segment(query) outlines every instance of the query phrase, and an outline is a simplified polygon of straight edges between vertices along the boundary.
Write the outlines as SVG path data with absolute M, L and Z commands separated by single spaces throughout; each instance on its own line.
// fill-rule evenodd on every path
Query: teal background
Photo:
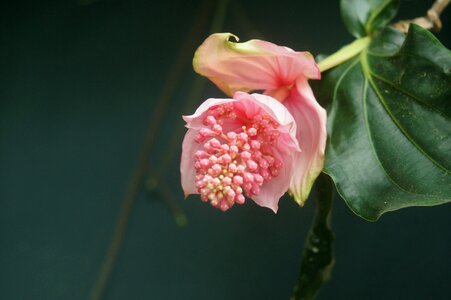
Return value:
M 201 1 L 87 0 L 81 1 L 14 1 L 1 3 L 0 14 L 0 299 L 88 299 L 111 239 L 128 181 L 133 171 L 160 93 L 179 52 L 185 53 L 180 67 L 180 78 L 171 90 L 170 105 L 155 140 L 149 165 L 162 170 L 162 178 L 188 219 L 187 227 L 176 226 L 167 206 L 158 193 L 141 192 L 134 205 L 121 251 L 103 299 L 288 299 L 298 274 L 303 243 L 314 213 L 314 196 L 302 210 L 288 197 L 282 199 L 277 215 L 248 201 L 244 206 L 222 213 L 201 202 L 195 195 L 183 201 L 178 168 L 181 142 L 171 146 L 171 137 L 181 141 L 183 132 L 180 114 L 190 114 L 203 99 L 223 95 L 209 82 L 197 104 L 188 109 L 184 107 L 196 76 L 189 65 L 193 49 L 183 47 L 185 39 L 198 46 L 208 34 L 211 15 L 198 31 L 198 36 L 190 36 L 190 30 L 198 12 L 207 1 Z M 334 204 L 333 221 L 336 263 L 331 280 L 324 287 L 318 299 L 450 299 L 451 259 L 451 205 L 406 209 L 385 215 L 376 223 L 369 223 L 355 216 L 337 196 Z M 353 40 L 341 23 L 337 2 L 328 0 L 306 1 L 252 1 L 230 1 L 223 30 L 235 33 L 243 40 L 258 37 L 299 50 L 308 50 L 315 54 L 332 52 Z M 432 1 L 402 1 L 400 18 L 410 18 L 423 15 Z M 447 48 L 451 46 L 451 7 L 442 16 L 444 28 L 438 36 Z M 165 166 L 159 164 L 174 146 L 176 155 Z

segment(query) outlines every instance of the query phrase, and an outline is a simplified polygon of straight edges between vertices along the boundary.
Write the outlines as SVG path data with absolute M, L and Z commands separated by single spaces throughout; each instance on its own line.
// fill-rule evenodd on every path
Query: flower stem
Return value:
M 323 72 L 332 68 L 346 61 L 360 53 L 360 52 L 367 47 L 370 41 L 370 37 L 369 36 L 357 39 L 350 44 L 345 46 L 336 52 L 318 63 L 318 66 L 321 72 Z
M 334 237 L 330 226 L 333 192 L 333 183 L 329 176 L 322 172 L 317 180 L 318 198 L 316 213 L 304 246 L 300 274 L 292 296 L 291 300 L 311 300 L 316 298 L 322 286 L 330 277 L 334 263 L 333 248 L 333 241 Z

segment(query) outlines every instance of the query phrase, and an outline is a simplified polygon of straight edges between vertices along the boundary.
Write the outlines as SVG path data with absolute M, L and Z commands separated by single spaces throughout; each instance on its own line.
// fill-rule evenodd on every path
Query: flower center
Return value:
M 195 155 L 196 186 L 202 201 L 210 201 L 211 205 L 222 210 L 226 211 L 236 203 L 241 204 L 245 202 L 245 196 L 250 197 L 259 195 L 261 186 L 278 175 L 283 163 L 273 155 L 272 148 L 277 145 L 279 134 L 277 130 L 278 124 L 268 115 L 263 112 L 243 121 L 233 110 L 233 104 L 229 103 L 211 107 L 207 112 L 203 121 L 205 127 L 201 128 L 195 139 L 196 143 L 203 143 L 202 150 L 198 150 Z M 222 127 L 230 127 L 230 124 L 238 124 L 243 126 L 227 131 Z
M 271 90 L 267 91 L 265 94 L 274 98 L 282 102 L 290 95 L 293 85 L 283 85 L 278 88 L 279 89 Z

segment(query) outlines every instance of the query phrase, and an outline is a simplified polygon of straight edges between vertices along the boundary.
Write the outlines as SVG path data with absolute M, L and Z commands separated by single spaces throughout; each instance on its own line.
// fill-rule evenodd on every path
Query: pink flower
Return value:
M 264 90 L 266 95 L 270 95 L 283 103 L 296 120 L 297 126 L 297 132 L 296 136 L 302 152 L 298 153 L 295 158 L 294 173 L 291 179 L 289 190 L 299 204 L 303 205 L 308 196 L 314 181 L 323 168 L 326 137 L 326 125 L 327 115 L 325 110 L 318 104 L 308 83 L 308 79 L 320 79 L 321 74 L 310 52 L 296 52 L 289 48 L 276 45 L 269 42 L 254 39 L 244 43 L 239 43 L 228 41 L 232 37 L 238 41 L 238 37 L 227 32 L 210 35 L 196 51 L 193 61 L 195 71 L 211 80 L 229 96 L 238 91 Z
M 188 130 L 184 138 L 181 163 L 181 171 L 182 185 L 185 195 L 194 194 L 200 194 L 201 200 L 210 201 L 211 205 L 225 211 L 236 203 L 243 204 L 246 196 L 254 200 L 258 205 L 269 208 L 277 212 L 279 199 L 289 188 L 290 180 L 293 175 L 295 154 L 300 151 L 296 136 L 296 124 L 292 116 L 283 105 L 269 96 L 236 92 L 233 99 L 208 99 L 199 107 L 193 115 L 183 117 L 186 122 Z

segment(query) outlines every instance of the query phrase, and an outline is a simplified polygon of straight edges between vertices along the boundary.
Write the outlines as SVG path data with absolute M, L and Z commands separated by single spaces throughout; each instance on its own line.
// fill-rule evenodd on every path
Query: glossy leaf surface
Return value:
M 326 155 L 326 172 L 332 176 L 339 192 L 353 211 L 358 215 L 368 220 L 375 220 L 383 213 L 410 206 L 427 206 L 441 204 L 451 201 L 451 105 L 451 53 L 430 32 L 412 24 L 407 37 L 393 29 L 388 28 L 373 38 L 371 44 L 357 57 L 325 74 L 321 88 L 323 101 L 333 101 L 329 114 L 329 134 Z

